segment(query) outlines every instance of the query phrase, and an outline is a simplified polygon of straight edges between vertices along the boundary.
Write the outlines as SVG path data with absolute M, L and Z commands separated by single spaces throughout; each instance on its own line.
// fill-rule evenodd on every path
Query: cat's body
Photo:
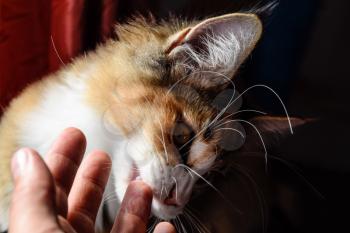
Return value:
M 222 128 L 234 128 L 239 126 L 229 118 L 223 118 L 226 109 L 220 110 L 213 108 L 211 96 L 223 89 L 234 75 L 238 68 L 251 52 L 261 35 L 263 25 L 255 14 L 231 14 L 199 22 L 164 24 L 147 24 L 142 18 L 118 29 L 119 41 L 111 41 L 93 53 L 79 58 L 62 70 L 30 86 L 17 98 L 11 104 L 3 116 L 0 127 L 0 230 L 6 230 L 8 221 L 8 211 L 12 188 L 10 169 L 11 156 L 19 147 L 32 147 L 44 156 L 55 138 L 66 127 L 76 127 L 83 131 L 87 138 L 88 146 L 86 153 L 94 149 L 104 150 L 111 155 L 113 163 L 112 176 L 110 180 L 108 190 L 116 193 L 119 200 L 123 197 L 127 184 L 138 176 L 152 187 L 154 194 L 152 209 L 154 215 L 163 219 L 171 219 L 180 213 L 190 198 L 195 182 L 212 167 L 221 150 L 219 146 L 224 136 Z M 241 139 L 239 134 L 234 134 L 230 139 L 233 144 Z

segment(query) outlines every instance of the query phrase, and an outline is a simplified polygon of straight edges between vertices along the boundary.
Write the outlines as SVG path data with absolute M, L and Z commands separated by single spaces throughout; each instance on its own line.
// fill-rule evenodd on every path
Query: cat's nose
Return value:
M 179 206 L 179 204 L 176 191 L 175 186 L 173 186 L 173 187 L 169 193 L 168 197 L 164 200 L 164 204 L 172 206 Z

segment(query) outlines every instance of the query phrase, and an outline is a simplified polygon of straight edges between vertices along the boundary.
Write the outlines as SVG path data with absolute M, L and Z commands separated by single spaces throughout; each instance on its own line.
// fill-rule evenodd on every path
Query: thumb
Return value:
M 10 211 L 10 223 L 9 228 L 11 233 L 34 232 L 45 232 L 58 231 L 59 227 L 56 215 L 55 206 L 55 188 L 53 180 L 48 168 L 38 154 L 38 153 L 30 149 L 22 149 L 16 152 L 12 160 L 12 171 L 14 182 L 14 190 L 12 196 Z

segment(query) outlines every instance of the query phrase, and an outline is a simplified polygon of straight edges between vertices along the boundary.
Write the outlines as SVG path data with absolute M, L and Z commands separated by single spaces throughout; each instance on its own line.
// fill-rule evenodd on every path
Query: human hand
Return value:
M 12 170 L 14 181 L 14 189 L 10 213 L 10 222 L 9 229 L 11 233 L 38 232 L 94 233 L 94 225 L 97 213 L 109 175 L 111 167 L 111 160 L 106 153 L 99 151 L 94 151 L 82 161 L 86 145 L 85 136 L 78 130 L 71 128 L 64 131 L 54 143 L 46 157 L 46 165 L 38 153 L 30 149 L 21 149 L 14 156 L 12 163 Z M 140 181 L 135 181 L 130 184 L 127 190 L 118 215 L 111 232 L 116 233 L 146 233 L 146 227 L 149 216 L 152 197 L 152 191 L 147 185 Z M 175 233 L 174 227 L 168 223 L 160 223 L 153 232 L 160 233 Z

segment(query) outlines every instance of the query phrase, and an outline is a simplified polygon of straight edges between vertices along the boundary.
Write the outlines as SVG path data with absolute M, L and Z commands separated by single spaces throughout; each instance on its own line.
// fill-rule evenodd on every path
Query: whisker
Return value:
M 118 197 L 109 197 L 111 198 L 101 201 L 104 203 L 108 203 L 114 201 L 118 201 L 119 200 Z
M 164 184 L 163 179 L 162 181 L 161 188 L 160 199 L 162 199 L 163 194 Z
M 186 213 L 186 208 L 185 206 L 184 211 L 182 214 L 184 218 L 184 219 L 189 227 L 190 227 L 191 232 L 193 233 L 193 229 L 194 231 L 193 227 L 196 227 L 194 223 L 193 225 L 193 223 L 190 216 Z M 198 229 L 197 230 L 198 232 Z
M 177 187 L 178 187 L 176 178 L 173 176 L 172 177 L 173 181 L 174 179 L 175 185 L 175 190 L 176 200 L 178 200 L 178 192 Z
M 112 191 L 108 193 L 107 192 L 103 193 L 102 202 L 100 203 L 104 203 L 116 200 L 118 200 L 117 193 L 114 191 Z M 115 178 L 113 174 L 111 174 L 109 178 L 109 182 L 115 183 Z
M 176 86 L 177 85 L 184 80 L 190 76 L 191 75 L 188 75 L 179 80 L 174 83 L 169 89 L 166 94 L 166 97 Z
M 177 81 L 170 87 L 165 96 L 167 96 L 178 84 L 191 76 L 201 72 L 202 71 L 197 71 L 193 72 L 185 76 L 179 80 Z M 185 64 L 180 64 L 184 67 L 189 69 L 193 69 L 191 67 Z
M 202 129 L 193 137 L 183 145 L 180 148 L 180 150 L 190 143 L 195 139 L 203 132 L 208 128 L 214 124 L 226 111 L 232 104 L 232 101 L 234 101 L 235 92 L 235 85 L 231 79 L 224 75 L 217 72 L 209 71 L 200 71 L 203 72 L 212 73 L 217 74 L 222 77 L 226 79 L 233 85 L 234 89 L 234 91 L 231 98 L 229 102 L 223 109 L 220 113 L 218 113 L 216 117 L 205 127 Z M 236 97 L 235 101 L 237 99 Z
M 215 129 L 215 131 L 226 130 L 234 131 L 235 132 L 239 133 L 242 138 L 245 138 L 244 134 L 240 131 L 236 129 L 232 128 L 218 128 L 220 129 Z
M 221 115 L 233 104 L 230 102 L 234 101 L 234 97 L 236 92 L 236 88 L 234 83 L 230 78 L 223 74 L 218 72 L 210 71 L 206 71 L 200 70 L 202 71 L 198 71 L 186 76 L 179 80 L 173 85 L 168 90 L 166 95 L 168 95 L 174 88 L 174 87 L 182 81 L 189 77 L 191 75 L 193 75 L 199 73 L 212 73 L 217 75 L 221 77 L 226 79 L 227 81 L 231 83 L 234 89 L 234 91 L 231 98 L 229 102 L 224 108 L 217 116 L 212 122 L 205 127 L 199 132 L 180 148 L 180 150 L 191 142 L 196 138 L 197 138 L 199 134 L 200 134 L 214 123 L 217 119 L 221 117 Z
M 165 143 L 165 139 L 163 127 L 161 123 L 160 118 L 158 115 L 156 115 L 158 120 L 159 125 L 161 130 L 162 140 L 157 134 L 157 137 L 160 141 L 161 142 L 164 149 L 164 151 L 166 156 L 167 164 L 169 161 L 169 157 L 167 149 Z M 146 98 L 147 102 L 151 105 L 151 102 L 149 98 L 147 96 Z M 160 163 L 161 163 L 160 159 L 158 158 Z
M 202 232 L 202 230 L 200 226 L 193 218 L 194 217 L 190 217 L 192 216 L 188 214 L 188 210 L 185 209 L 184 212 L 184 216 L 187 221 L 189 224 L 191 228 L 192 233 L 193 232 L 193 228 L 194 227 L 197 233 L 198 232 Z M 193 226 L 192 228 L 192 224 Z
M 186 167 L 188 166 L 182 167 L 189 172 L 187 173 L 191 176 L 192 180 L 194 177 L 190 170 Z M 172 168 L 175 169 L 178 167 L 179 167 L 180 164 L 179 164 L 174 167 Z
M 164 187 L 166 195 L 167 197 L 169 194 L 169 193 L 165 184 Z
M 219 120 L 218 123 L 219 123 L 228 118 L 240 113 L 247 112 L 251 112 L 258 113 L 264 115 L 268 115 L 266 114 L 268 113 L 264 112 L 258 110 L 250 109 L 246 109 L 244 110 L 240 110 L 230 114 Z
M 176 217 L 173 222 L 174 222 L 175 226 L 177 232 L 180 233 L 181 228 L 179 227 L 178 220 L 178 216 L 176 216 Z
M 187 231 L 184 226 L 181 220 L 180 215 L 178 218 L 179 224 L 181 228 L 183 231 L 183 232 L 187 233 Z
M 163 128 L 161 122 L 159 118 L 159 115 L 158 117 L 158 121 L 160 126 L 162 137 L 162 143 L 166 156 L 167 162 L 168 164 L 169 160 L 167 149 L 165 144 L 165 140 Z
M 253 178 L 244 168 L 239 165 L 235 164 L 231 164 L 232 167 L 239 172 L 245 176 L 251 182 L 253 186 L 256 191 L 256 193 L 261 210 L 260 215 L 261 213 L 262 220 L 262 224 L 263 232 L 266 232 L 266 224 L 265 211 L 266 201 L 265 199 L 262 191 L 257 184 Z
M 208 229 L 200 220 L 196 215 L 194 212 L 194 210 L 189 207 L 188 206 L 187 211 L 188 215 L 192 217 L 195 222 L 197 223 L 198 227 L 200 230 L 201 231 L 205 232 L 210 233 L 210 231 Z
M 161 139 L 157 134 L 156 136 L 161 143 L 164 149 L 166 157 L 167 162 L 169 162 L 169 160 L 168 153 L 166 148 L 165 141 Z M 161 128 L 162 130 L 162 127 Z
M 240 214 L 242 214 L 242 211 L 241 211 L 234 206 L 233 205 L 230 201 L 228 201 L 226 197 L 212 184 L 206 179 L 198 173 L 189 167 L 183 164 L 179 164 L 174 167 L 174 168 L 181 167 L 186 168 L 195 175 L 206 183 L 215 191 L 216 191 L 219 196 L 228 203 Z
M 261 84 L 257 84 L 248 88 L 244 91 L 238 96 L 237 97 L 230 105 L 231 105 L 238 99 L 242 96 L 249 91 L 254 88 L 260 87 L 268 89 L 270 91 L 277 97 L 281 104 L 288 119 L 289 127 L 292 135 L 293 134 L 294 134 L 293 128 L 291 122 L 289 115 L 289 114 L 286 107 L 284 103 L 278 94 L 271 88 L 266 85 Z
M 52 46 L 53 44 L 53 48 L 55 52 L 55 53 L 60 61 L 62 65 L 66 65 L 63 60 L 59 54 L 57 49 L 52 35 L 50 35 Z
M 104 197 L 103 198 L 102 203 L 106 203 L 111 201 L 118 200 L 118 198 L 116 194 L 117 193 L 112 193 L 108 195 L 107 195 Z
M 326 198 L 308 179 L 303 175 L 299 169 L 294 166 L 293 165 L 293 164 L 283 159 L 278 157 L 279 156 L 274 156 L 269 153 L 268 156 L 269 158 L 274 159 L 284 164 L 299 177 L 303 180 L 306 184 L 316 195 L 325 200 Z M 260 157 L 258 152 L 244 152 L 244 153 L 239 156 L 241 156 Z M 258 154 L 256 155 L 245 155 L 247 154 Z
M 154 221 L 151 225 L 146 231 L 147 232 L 153 232 L 153 231 L 158 223 L 160 222 L 160 219 L 154 216 L 152 217 L 156 219 L 152 220 Z
M 268 152 L 267 154 L 267 149 L 264 141 L 260 132 L 256 126 L 250 122 L 245 120 L 239 119 L 233 119 L 235 120 L 230 120 L 225 123 L 234 122 L 242 122 L 247 124 L 253 127 L 256 132 L 257 132 L 260 139 L 262 143 L 265 153 L 265 165 L 267 170 L 267 156 Z

